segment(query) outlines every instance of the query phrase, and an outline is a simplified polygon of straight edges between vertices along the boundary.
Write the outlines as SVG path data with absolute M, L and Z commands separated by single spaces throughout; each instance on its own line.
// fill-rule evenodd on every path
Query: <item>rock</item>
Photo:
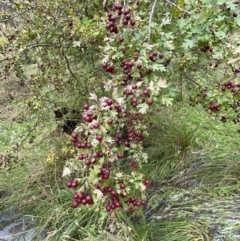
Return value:
M 13 212 L 4 212 L 0 214 L 0 241 L 39 241 L 44 240 L 44 239 L 47 235 L 47 234 L 46 230 L 41 230 L 37 225 L 34 219 L 30 217 L 22 217 Z

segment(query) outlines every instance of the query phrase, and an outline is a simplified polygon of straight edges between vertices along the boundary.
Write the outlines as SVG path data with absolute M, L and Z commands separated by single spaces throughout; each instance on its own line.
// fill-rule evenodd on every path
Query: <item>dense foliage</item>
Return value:
M 23 111 L 38 116 L 43 116 L 51 110 L 56 115 L 67 118 L 73 125 L 71 140 L 75 148 L 74 154 L 66 159 L 62 177 L 68 177 L 67 187 L 74 189 L 72 207 L 89 204 L 95 208 L 104 206 L 107 213 L 121 207 L 132 212 L 136 206 L 145 206 L 144 192 L 151 182 L 148 177 L 142 174 L 142 170 L 148 159 L 144 149 L 152 114 L 158 109 L 153 106 L 169 106 L 193 93 L 191 104 L 202 103 L 207 110 L 215 113 L 224 112 L 220 118 L 224 122 L 229 119 L 239 123 L 239 114 L 240 85 L 237 80 L 240 67 L 238 63 L 240 50 L 234 36 L 240 25 L 240 16 L 237 2 L 220 0 L 170 1 L 125 1 L 121 3 L 106 1 L 96 1 L 87 2 L 74 0 L 48 1 L 19 1 L 7 3 L 3 12 L 0 41 L 1 64 L 2 68 L 1 75 L 2 80 L 10 79 L 15 75 L 20 88 L 25 88 L 27 95 L 21 100 Z M 24 67 L 30 64 L 35 69 L 28 77 L 24 71 Z M 217 68 L 221 68 L 219 80 L 213 80 L 211 76 Z M 42 124 L 43 119 L 39 117 L 37 125 Z

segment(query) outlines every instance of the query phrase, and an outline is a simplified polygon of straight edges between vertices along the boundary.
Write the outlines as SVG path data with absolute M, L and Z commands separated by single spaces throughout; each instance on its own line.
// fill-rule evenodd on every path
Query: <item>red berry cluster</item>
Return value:
M 240 114 L 238 113 L 240 110 L 240 101 L 239 97 L 240 93 L 240 83 L 237 83 L 232 80 L 229 80 L 221 85 L 217 85 L 214 87 L 214 91 L 219 89 L 219 97 L 221 100 L 221 97 L 227 100 L 221 101 L 221 105 L 216 102 L 218 101 L 212 100 L 211 100 L 209 104 L 209 100 L 211 97 L 211 90 L 207 88 L 201 89 L 198 90 L 197 98 L 192 97 L 190 98 L 191 104 L 191 105 L 200 104 L 204 107 L 206 107 L 206 109 L 206 110 L 216 114 L 221 113 L 223 113 L 220 118 L 220 121 L 224 123 L 228 120 L 232 120 L 235 124 L 240 123 Z M 228 95 L 228 98 L 224 97 L 226 92 L 231 93 L 231 95 Z M 232 111 L 230 112 L 227 110 L 231 109 Z M 206 102 L 208 102 L 207 107 Z
M 233 95 L 238 95 L 240 92 L 240 83 L 235 83 L 235 82 L 231 80 L 226 82 L 221 86 L 221 90 L 223 91 L 227 90 L 227 89 L 231 91 Z
M 134 211 L 134 207 L 138 207 L 143 206 L 147 203 L 146 202 L 145 200 L 137 200 L 136 197 L 133 197 L 129 198 L 126 202 L 128 205 L 129 203 L 129 212 L 133 212 Z
M 213 48 L 208 45 L 206 45 L 202 47 L 201 48 L 200 50 L 205 53 L 209 51 L 209 52 L 213 52 Z
M 126 121 L 126 123 L 128 130 L 128 137 L 129 141 L 139 141 L 143 140 L 143 134 L 136 129 L 137 124 L 143 119 L 137 114 L 139 113 L 131 114 L 130 112 L 129 117 Z
M 70 188 L 77 188 L 78 186 L 78 181 L 76 180 L 71 180 L 73 181 L 69 181 L 67 184 L 67 187 Z
M 210 110 L 213 111 L 220 111 L 221 109 L 221 108 L 218 104 L 214 103 L 211 103 L 209 107 Z
M 112 11 L 108 13 L 108 21 L 106 25 L 106 29 L 110 31 L 112 33 L 118 34 L 119 30 L 119 24 L 120 26 L 122 25 L 126 26 L 127 25 L 130 23 L 131 26 L 135 26 L 136 23 L 134 19 L 132 19 L 132 17 L 128 8 L 122 7 L 124 6 L 120 3 L 115 3 L 112 8 Z M 123 42 L 123 40 L 120 40 L 120 42 Z M 116 23 L 117 21 L 118 23 L 118 24 Z
M 93 205 L 94 203 L 92 195 L 86 194 L 85 194 L 82 192 L 75 192 L 73 196 L 74 199 L 72 203 L 72 208 L 77 208 L 80 204 L 85 205 L 90 204 L 88 205 Z
M 102 66 L 106 72 L 113 74 L 115 71 L 115 70 L 114 66 L 108 63 L 103 63 Z
M 130 161 L 129 164 L 130 167 L 137 168 L 138 167 L 138 163 L 135 161 Z
M 107 212 L 127 206 L 131 209 L 136 206 L 140 206 L 145 205 L 146 201 L 136 197 L 136 193 L 139 192 L 139 187 L 136 189 L 135 185 L 129 180 L 135 178 L 142 186 L 141 191 L 150 185 L 150 180 L 143 181 L 143 175 L 138 172 L 140 167 L 139 163 L 144 158 L 141 154 L 141 147 L 144 140 L 144 132 L 146 129 L 142 113 L 138 111 L 140 107 L 138 105 L 142 104 L 147 108 L 153 104 L 152 94 L 152 90 L 149 86 L 149 81 L 144 82 L 144 78 L 153 72 L 152 63 L 155 57 L 163 58 L 165 54 L 155 51 L 152 53 L 153 57 L 148 61 L 143 62 L 140 58 L 139 51 L 130 49 L 123 52 L 125 57 L 121 54 L 112 61 L 111 56 L 107 56 L 108 61 L 103 63 L 102 66 L 105 72 L 115 75 L 114 82 L 114 90 L 110 88 L 108 97 L 99 98 L 94 94 L 92 102 L 84 104 L 82 115 L 82 123 L 75 130 L 72 134 L 72 142 L 81 152 L 78 156 L 76 165 L 81 176 L 78 180 L 78 185 L 86 188 L 85 184 L 91 182 L 90 188 L 88 184 L 87 191 L 88 195 L 84 195 L 80 190 L 73 195 L 74 203 L 73 208 L 81 204 L 93 204 L 93 201 L 83 201 L 87 196 L 91 196 L 89 193 L 100 195 L 103 203 Z M 108 13 L 108 21 L 106 25 L 107 30 L 113 34 L 113 38 L 119 47 L 124 41 L 124 36 L 119 33 L 122 28 L 127 28 L 124 34 L 128 31 L 132 30 L 135 23 L 129 9 L 123 6 L 119 3 L 115 3 L 112 8 L 112 11 Z M 127 164 L 136 170 L 130 171 L 129 174 L 125 173 Z M 133 75 L 137 71 L 137 78 Z M 92 175 L 96 176 L 93 182 Z M 91 175 L 91 180 L 87 178 Z M 114 91 L 117 92 L 114 96 Z
M 161 60 L 164 56 L 164 54 L 162 53 L 158 53 L 157 51 L 153 51 L 155 52 L 150 53 L 149 58 L 152 62 L 156 62 L 157 58 L 158 55 Z
M 123 152 L 113 152 L 114 146 L 121 147 L 126 153 L 130 147 L 132 141 L 139 142 L 143 140 L 143 136 L 139 130 L 135 129 L 135 127 L 142 117 L 137 113 L 132 113 L 131 111 L 127 111 L 118 103 L 110 98 L 103 98 L 97 110 L 95 105 L 91 106 L 87 104 L 83 105 L 84 110 L 82 116 L 83 123 L 92 130 L 88 134 L 76 131 L 71 134 L 72 142 L 77 148 L 83 150 L 78 156 L 78 160 L 83 161 L 83 167 L 85 166 L 89 170 L 96 165 L 100 166 L 100 170 L 96 178 L 97 188 L 101 190 L 105 199 L 106 206 L 106 210 L 110 211 L 123 206 L 120 201 L 120 195 L 124 202 L 127 197 L 120 191 L 126 188 L 124 183 L 120 183 L 118 192 L 112 187 L 105 187 L 108 183 L 111 173 L 116 167 L 113 161 L 108 161 L 109 154 L 114 160 L 120 160 L 125 158 Z M 111 133 L 115 129 L 119 131 L 113 137 L 114 142 L 106 143 L 101 131 L 101 127 L 105 125 L 105 123 L 112 126 Z M 102 113 L 110 114 L 112 111 L 117 113 L 115 122 L 111 117 L 107 118 L 106 122 L 102 121 L 100 117 Z M 74 193 L 74 200 L 72 206 L 76 207 L 80 204 L 92 204 L 87 201 L 76 199 Z M 111 154 L 103 153 L 101 150 L 102 142 L 109 145 L 109 152 L 111 149 Z M 78 186 L 78 182 L 74 180 L 66 184 L 70 188 L 75 188 Z M 134 168 L 138 167 L 138 163 L 130 160 L 128 165 Z M 120 123 L 126 123 L 125 127 L 126 131 L 118 127 Z M 95 148 L 92 144 L 93 139 L 97 140 L 99 143 Z M 145 95 L 150 93 L 148 91 L 144 91 Z M 121 118 L 123 122 L 119 122 Z
M 134 61 L 133 63 L 130 59 L 129 61 L 127 60 L 123 60 L 120 65 L 120 67 L 122 67 L 124 74 L 125 74 L 130 77 L 132 74 L 132 68 L 134 65 Z

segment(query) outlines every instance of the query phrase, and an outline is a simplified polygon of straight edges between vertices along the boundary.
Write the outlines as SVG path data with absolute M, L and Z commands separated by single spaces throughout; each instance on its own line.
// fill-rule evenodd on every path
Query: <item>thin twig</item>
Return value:
M 185 72 L 185 76 L 188 77 L 186 78 L 195 84 L 201 87 L 203 87 L 193 79 Z
M 156 5 L 157 0 L 154 0 L 154 1 L 150 15 L 149 19 L 148 34 L 148 44 L 150 44 L 151 32 L 151 27 L 152 19 Z
M 187 13 L 189 15 L 191 15 L 191 13 L 186 10 L 185 10 L 181 8 L 177 5 L 169 0 L 167 0 L 165 1 L 179 10 L 179 11 Z

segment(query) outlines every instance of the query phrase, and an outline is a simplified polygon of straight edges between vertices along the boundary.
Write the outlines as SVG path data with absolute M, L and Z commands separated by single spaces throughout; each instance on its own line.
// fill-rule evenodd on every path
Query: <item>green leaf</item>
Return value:
M 158 71 L 158 70 L 162 72 L 166 71 L 166 69 L 164 65 L 160 64 L 153 64 L 152 69 L 153 67 L 153 71 Z
M 220 39 L 226 38 L 226 33 L 222 31 L 217 31 L 216 33 L 215 31 L 215 36 L 219 38 Z
M 240 15 L 238 15 L 236 19 L 235 17 L 235 21 L 238 26 L 240 26 Z
M 185 39 L 183 44 L 182 45 L 184 49 L 188 49 L 193 48 L 196 43 L 196 39 Z

